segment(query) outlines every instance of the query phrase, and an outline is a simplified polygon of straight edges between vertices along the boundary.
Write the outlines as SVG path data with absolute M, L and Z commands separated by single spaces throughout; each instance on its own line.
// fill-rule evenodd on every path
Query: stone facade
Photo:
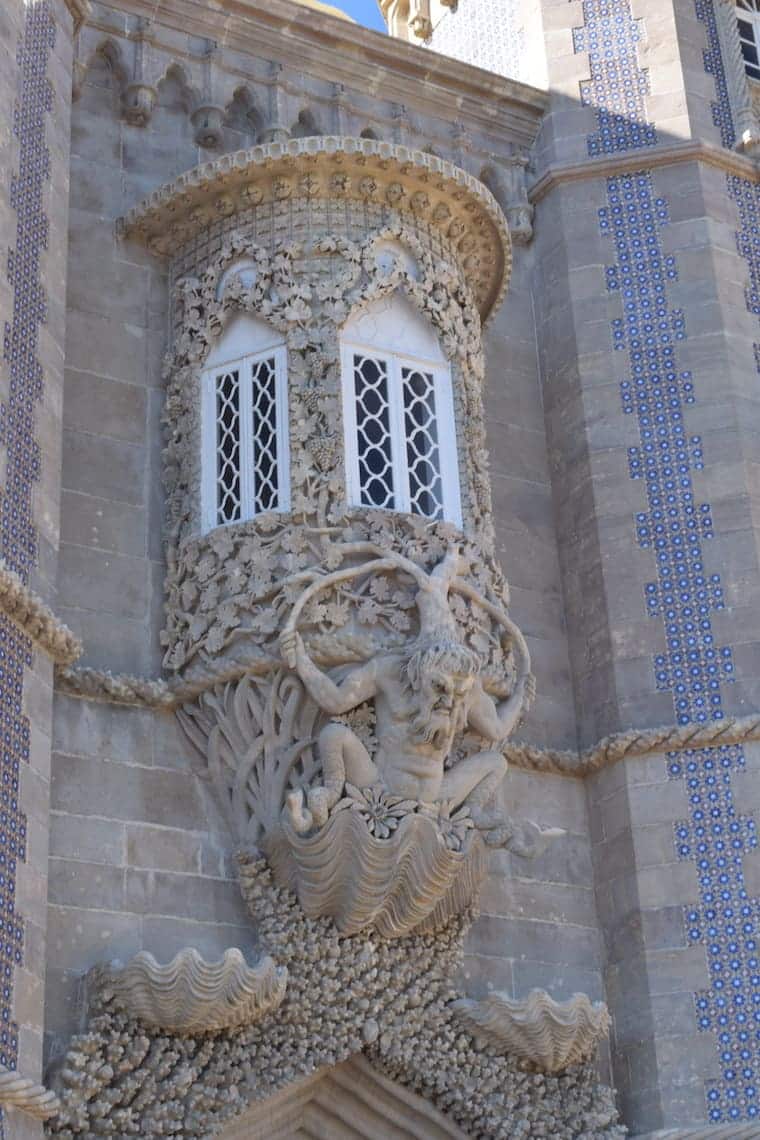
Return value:
M 745 79 L 731 0 L 381 0 L 392 38 L 289 0 L 233 6 L 115 1 L 6 3 L 0 13 L 0 303 L 7 323 L 0 371 L 0 623 L 4 749 L 0 758 L 0 1104 L 5 1138 L 99 1135 L 111 1112 L 124 1134 L 166 1135 L 170 1110 L 158 1091 L 130 1116 L 135 1087 L 172 1088 L 172 1103 L 191 1104 L 194 1082 L 206 1098 L 203 1110 L 182 1108 L 180 1135 L 618 1135 L 608 1096 L 585 1058 L 612 1019 L 597 1067 L 632 1135 L 760 1136 L 757 822 L 760 807 L 756 384 L 760 367 L 757 90 Z M 358 518 L 349 509 L 340 401 L 340 328 L 356 312 L 402 294 L 440 342 L 450 374 L 468 594 L 451 627 L 455 640 L 473 639 L 478 593 L 523 634 L 538 694 L 501 750 L 511 768 L 496 790 L 497 817 L 481 817 L 489 854 L 476 922 L 459 898 L 440 942 L 418 923 L 433 824 L 418 808 L 390 808 L 417 844 L 418 883 L 374 925 L 355 918 L 369 861 L 345 838 L 359 890 L 350 907 L 317 903 L 294 837 L 289 857 L 267 851 L 277 884 L 236 850 L 253 839 L 248 808 L 230 820 L 210 741 L 290 663 L 283 611 L 272 626 L 257 573 L 277 584 L 313 566 L 326 578 L 360 564 L 343 547 L 374 544 L 397 593 L 389 605 L 367 571 L 374 657 L 392 651 L 393 612 L 413 616 L 415 601 L 400 559 L 416 559 L 414 574 L 433 574 L 454 532 Z M 292 514 L 278 522 L 203 531 L 200 402 L 204 361 L 228 320 L 266 320 L 287 347 Z M 483 652 L 484 688 L 503 701 L 521 672 L 517 657 Z M 290 815 L 320 807 L 319 748 L 304 744 L 304 800 Z M 118 1077 L 94 1076 L 110 1049 L 145 1040 Z M 350 998 L 311 1006 L 322 961 Z M 357 659 L 330 657 L 311 626 L 305 648 L 322 669 Z M 326 828 L 374 815 L 357 797 Z M 253 265 L 253 277 L 216 289 L 229 267 Z M 239 1079 L 224 1076 L 258 1049 L 263 1059 Z M 369 730 L 351 705 L 346 730 L 367 740 Z M 313 1052 L 295 1056 L 298 1017 Z M 249 584 L 244 595 L 229 584 L 235 566 Z M 292 538 L 342 527 L 341 538 Z M 486 754 L 466 746 L 456 764 Z

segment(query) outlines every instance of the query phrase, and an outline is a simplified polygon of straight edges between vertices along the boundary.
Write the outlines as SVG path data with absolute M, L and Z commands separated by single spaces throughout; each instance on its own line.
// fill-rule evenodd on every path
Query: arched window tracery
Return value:
M 242 314 L 232 320 L 209 354 L 201 375 L 202 423 L 201 526 L 205 532 L 220 525 L 245 521 L 267 511 L 286 511 L 289 507 L 289 453 L 287 419 L 287 357 L 284 339 L 264 321 Z
M 408 512 L 461 525 L 461 507 L 451 370 L 431 325 L 406 298 L 398 292 L 350 318 L 341 334 L 341 357 L 348 504 Z

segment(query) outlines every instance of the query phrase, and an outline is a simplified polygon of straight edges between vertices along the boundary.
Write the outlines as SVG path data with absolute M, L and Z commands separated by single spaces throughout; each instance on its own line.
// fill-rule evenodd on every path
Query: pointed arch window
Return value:
M 746 72 L 752 78 L 760 80 L 760 0 L 736 0 L 737 18 L 741 48 Z
M 462 525 L 451 371 L 432 328 L 407 299 L 395 294 L 392 298 L 376 303 L 348 322 L 342 333 L 342 379 L 348 504 L 407 512 Z
M 285 344 L 281 337 L 263 321 L 242 315 L 231 322 L 207 359 L 201 378 L 202 460 L 201 499 L 202 526 L 205 531 L 224 524 L 246 521 L 262 512 L 289 510 L 289 454 L 287 420 L 287 361 Z

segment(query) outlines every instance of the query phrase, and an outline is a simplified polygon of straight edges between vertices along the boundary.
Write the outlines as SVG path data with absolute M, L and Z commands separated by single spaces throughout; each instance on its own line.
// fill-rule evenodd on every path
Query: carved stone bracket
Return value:
M 524 245 L 529 244 L 533 236 L 534 208 L 528 197 L 527 174 L 529 163 L 527 157 L 516 155 L 507 160 L 492 155 L 492 162 L 483 173 L 482 177 L 494 194 L 508 220 L 513 243 Z
M 96 967 L 88 980 L 90 988 L 98 991 L 101 1001 L 107 1000 L 149 1026 L 178 1034 L 203 1033 L 253 1024 L 275 1010 L 284 999 L 288 971 L 279 967 L 267 956 L 255 967 L 250 967 L 239 950 L 229 948 L 220 962 L 208 963 L 193 948 L 182 950 L 169 964 L 160 965 L 150 953 L 140 952 L 125 966 Z
M 480 1040 L 510 1052 L 542 1071 L 555 1073 L 594 1055 L 598 1042 L 608 1036 L 611 1020 L 606 1005 L 592 1002 L 585 994 L 576 994 L 566 1002 L 556 1002 L 545 990 L 533 989 L 525 1000 L 513 1000 L 509 995 L 494 993 L 481 1001 L 462 999 L 455 1002 L 453 1007 L 462 1024 Z

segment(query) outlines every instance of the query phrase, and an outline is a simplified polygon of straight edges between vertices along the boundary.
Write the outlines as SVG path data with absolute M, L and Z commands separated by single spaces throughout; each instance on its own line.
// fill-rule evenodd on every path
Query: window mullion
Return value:
M 214 372 L 207 371 L 202 374 L 201 385 L 201 521 L 202 529 L 206 530 L 216 525 L 218 518 L 218 500 L 219 496 L 217 468 L 216 427 L 216 377 Z
M 241 444 L 240 453 L 241 475 L 241 520 L 251 519 L 255 513 L 255 486 L 253 430 L 253 371 L 256 357 L 246 357 L 240 364 L 241 374 L 240 392 L 241 410 L 240 420 L 241 428 Z
M 361 491 L 358 461 L 357 423 L 356 408 L 356 377 L 357 369 L 354 359 L 354 349 L 346 343 L 342 352 L 342 382 L 345 460 L 346 486 L 346 502 L 353 505 L 361 503 Z
M 402 375 L 402 361 L 394 354 L 389 359 L 389 365 L 391 417 L 391 441 L 394 477 L 394 497 L 395 509 L 409 513 L 411 509 L 406 434 L 404 418 L 404 399 Z
M 290 510 L 290 466 L 289 435 L 286 348 L 280 347 L 275 350 L 275 400 L 277 456 L 277 509 L 283 511 Z
M 453 379 L 450 366 L 446 369 L 438 367 L 434 371 L 434 390 L 436 429 L 438 442 L 440 475 L 443 500 L 443 515 L 458 527 L 462 526 L 461 509 L 461 493 L 459 477 L 459 451 L 457 446 L 456 427 L 453 398 Z

